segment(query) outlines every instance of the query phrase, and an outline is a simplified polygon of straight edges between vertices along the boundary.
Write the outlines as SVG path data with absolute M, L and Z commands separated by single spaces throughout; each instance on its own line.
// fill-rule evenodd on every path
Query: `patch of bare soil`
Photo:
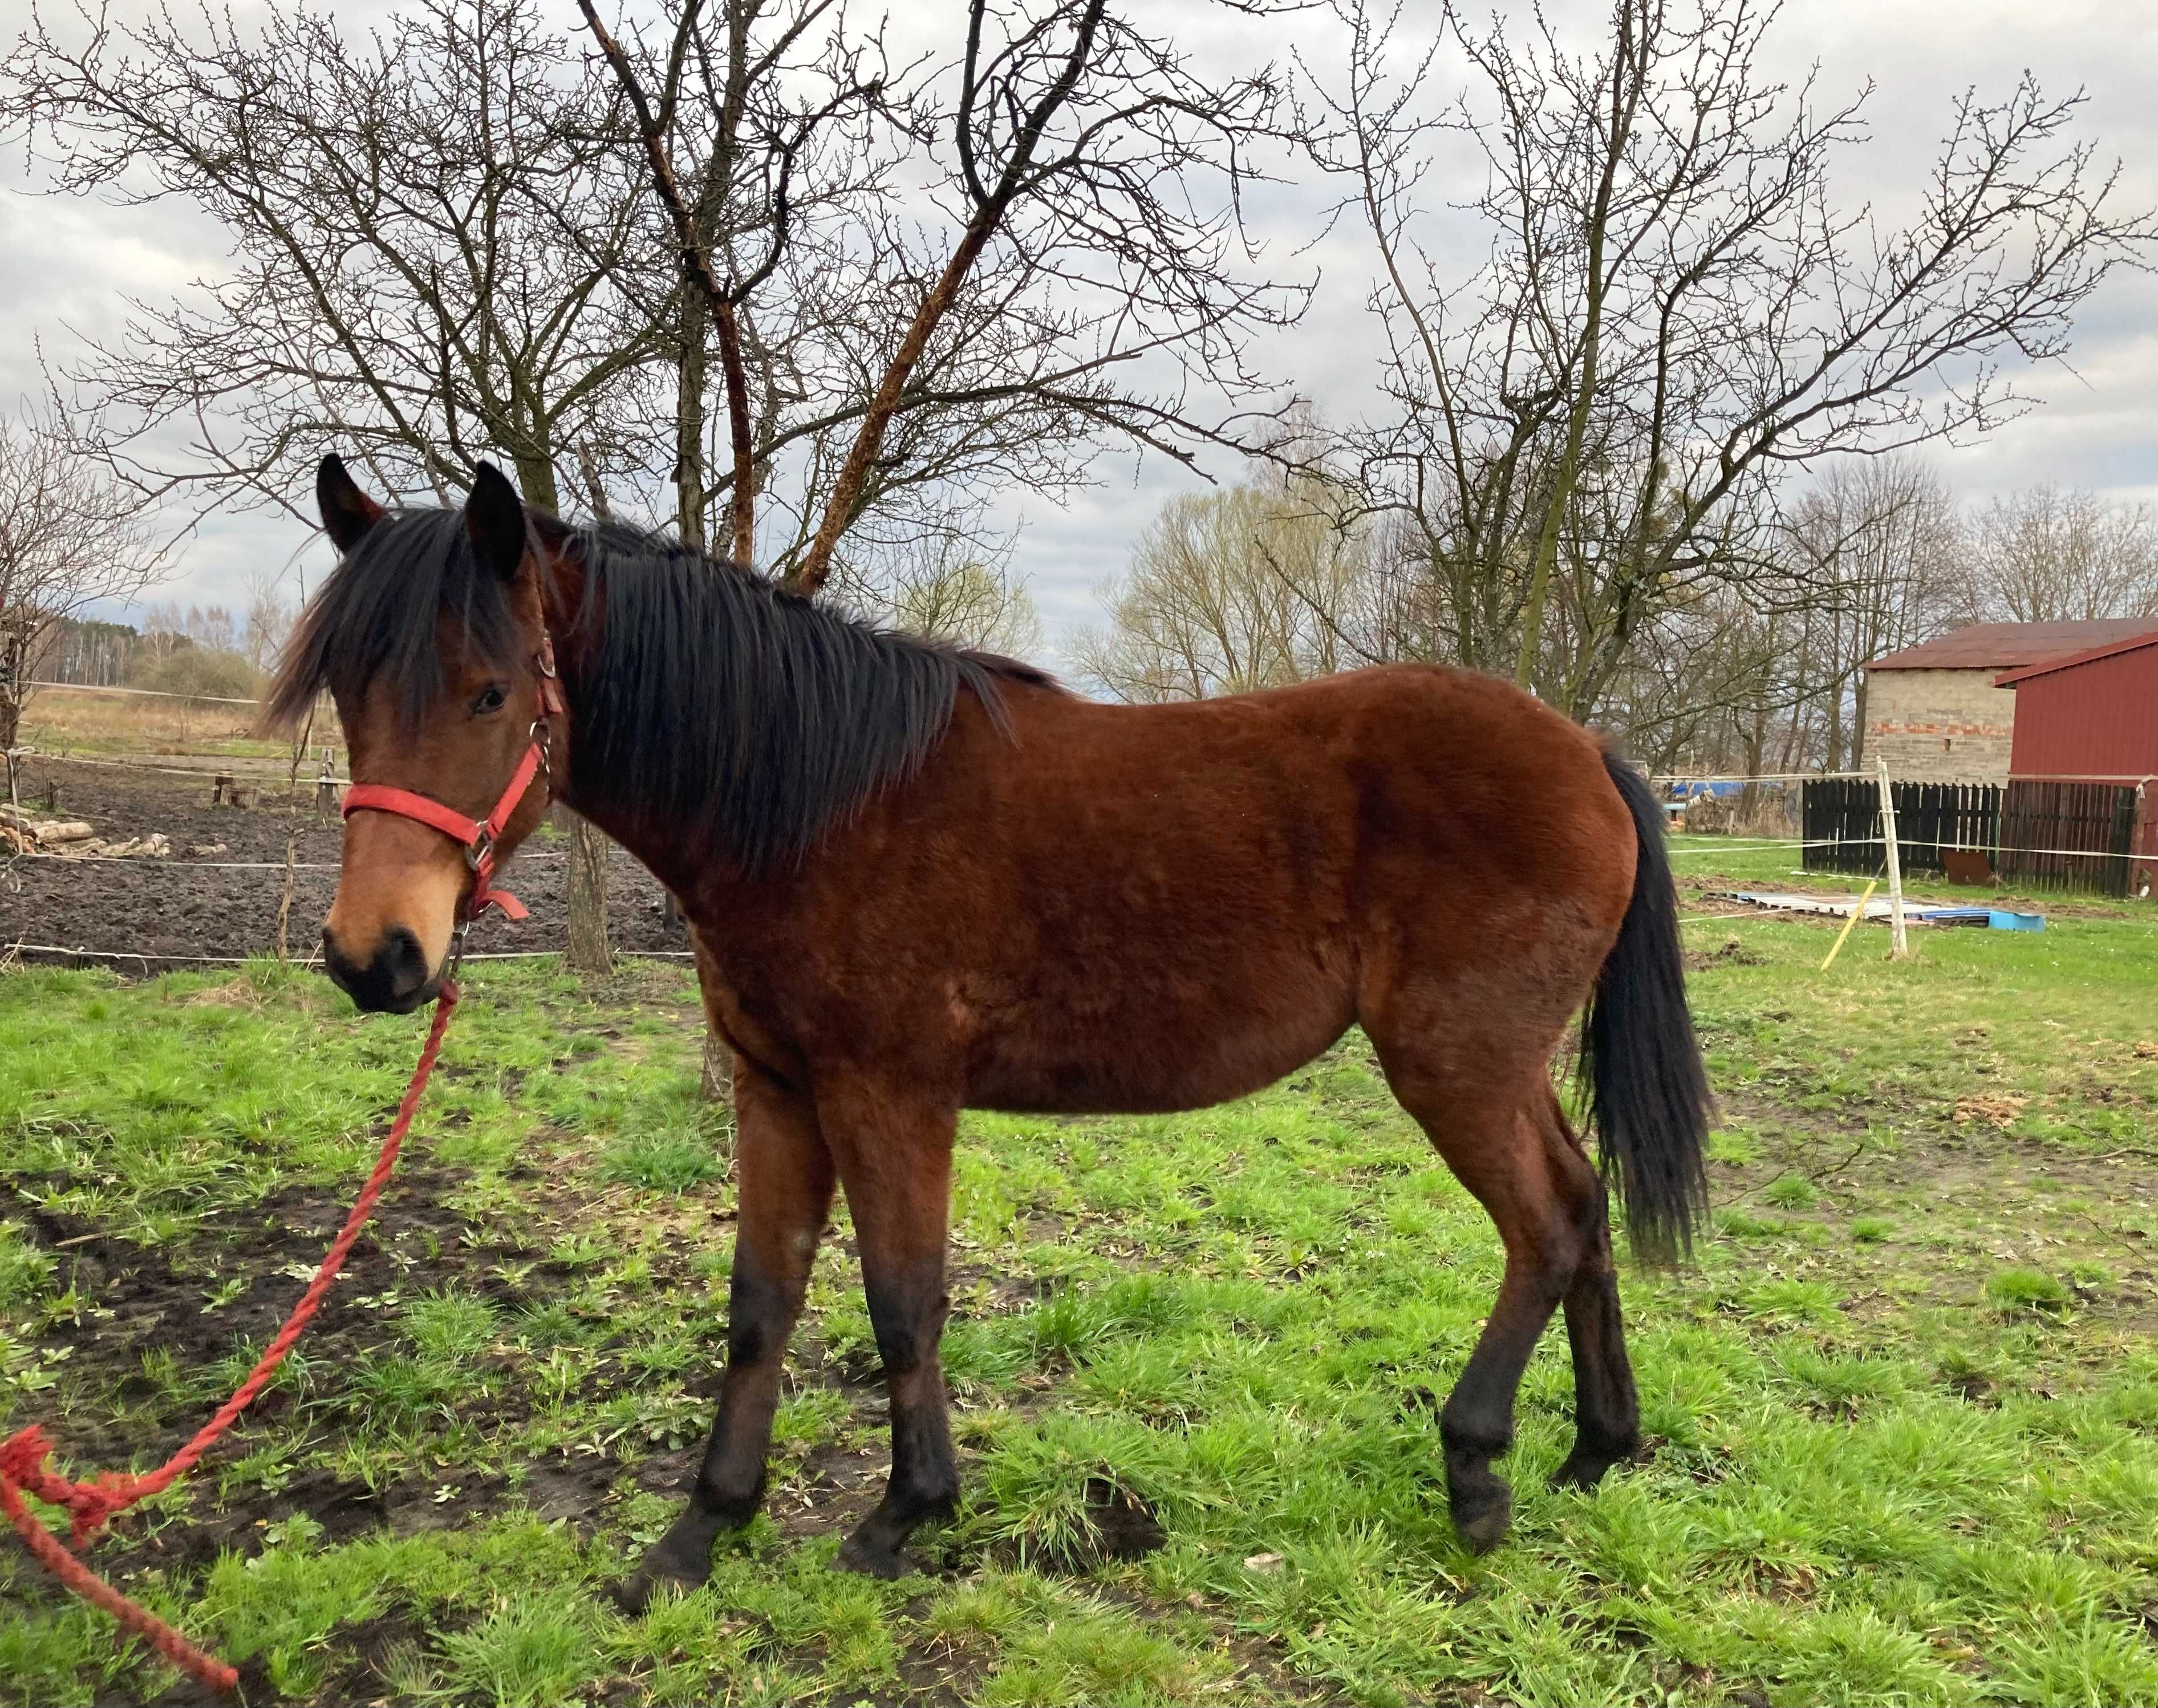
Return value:
M 297 871 L 288 928 L 288 951 L 299 958 L 311 954 L 335 889 L 342 830 L 337 818 L 316 814 L 313 783 L 262 790 L 259 807 L 211 806 L 209 775 L 200 780 L 34 756 L 24 766 L 23 800 L 42 802 L 48 782 L 56 784 L 63 814 L 89 822 L 108 841 L 163 833 L 173 849 L 169 858 L 94 861 L 38 857 L 0 858 L 0 952 L 16 942 L 109 952 L 122 958 L 100 960 L 123 973 L 154 970 L 157 956 L 249 956 L 274 952 L 284 882 L 281 869 L 232 869 L 233 866 L 282 867 L 288 833 L 295 838 Z M 519 924 L 492 915 L 472 931 L 472 952 L 560 951 L 565 947 L 567 865 L 560 844 L 538 839 L 509 864 L 503 880 L 531 908 L 532 919 Z M 630 855 L 615 848 L 609 864 L 610 927 L 617 948 L 644 952 L 686 949 L 685 936 L 667 924 L 663 890 Z
M 207 1219 L 198 1238 L 175 1248 L 141 1246 L 30 1202 L 17 1210 L 34 1241 L 52 1253 L 80 1303 L 76 1323 L 51 1331 L 71 1347 L 65 1390 L 72 1399 L 49 1432 L 71 1471 L 159 1463 L 188 1438 L 225 1396 L 218 1368 L 238 1351 L 259 1352 L 292 1310 L 348 1209 L 343 1194 L 297 1184 L 276 1190 L 246 1210 Z M 452 1285 L 509 1310 L 545 1299 L 570 1272 L 530 1247 L 475 1241 L 463 1216 L 447 1203 L 462 1178 L 457 1171 L 417 1167 L 400 1175 L 392 1189 L 395 1212 L 364 1231 L 288 1365 L 299 1377 L 275 1381 L 183 1485 L 192 1497 L 180 1522 L 132 1511 L 116 1519 L 98 1558 L 102 1571 L 205 1564 L 297 1512 L 307 1514 L 341 1541 L 386 1522 L 401 1531 L 441 1526 L 499 1495 L 504 1479 L 482 1479 L 447 1500 L 434 1486 L 372 1488 L 318 1468 L 297 1473 L 275 1488 L 250 1482 L 220 1490 L 215 1469 L 246 1453 L 245 1432 L 294 1415 L 308 1402 L 307 1370 L 340 1371 L 392 1344 L 395 1299 Z M 525 1389 L 509 1383 L 460 1407 L 465 1420 L 490 1428 L 516 1422 L 531 1410 Z M 514 1263 L 519 1285 L 503 1279 L 503 1264 Z
M 1765 957 L 1749 949 L 1735 937 L 1714 948 L 1686 951 L 1683 957 L 1686 971 L 1694 973 L 1717 967 L 1760 965 Z
M 2005 1130 L 2015 1099 L 1969 1098 L 1957 1107 L 1955 1127 L 1945 1132 L 1907 1131 L 1892 1148 L 1869 1143 L 1865 1134 L 1809 1122 L 1789 1108 L 1739 1095 L 1725 1104 L 1754 1126 L 1761 1148 L 1753 1161 L 1709 1165 L 1715 1208 L 1828 1230 L 1833 1240 L 1798 1262 L 1857 1279 L 1846 1308 L 1856 1318 L 1892 1318 L 1915 1303 L 1984 1308 L 1984 1281 L 2005 1267 L 2029 1267 L 2068 1281 L 2077 1317 L 2088 1326 L 2142 1335 L 2158 1329 L 2158 1152 L 2077 1153 L 2050 1140 L 2013 1137 Z M 1794 1178 L 1805 1181 L 1815 1196 L 1810 1205 L 1777 1204 L 1773 1188 Z M 1851 1237 L 1851 1224 L 1869 1217 L 1889 1225 L 1863 1242 Z

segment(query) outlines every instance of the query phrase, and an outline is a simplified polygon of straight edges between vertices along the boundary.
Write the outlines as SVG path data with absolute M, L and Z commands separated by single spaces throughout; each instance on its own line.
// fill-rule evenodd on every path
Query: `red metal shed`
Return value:
M 2126 782 L 2158 776 L 2158 621 L 2138 634 L 2006 672 L 1995 684 L 2016 693 L 2010 774 L 2018 777 L 2116 778 Z

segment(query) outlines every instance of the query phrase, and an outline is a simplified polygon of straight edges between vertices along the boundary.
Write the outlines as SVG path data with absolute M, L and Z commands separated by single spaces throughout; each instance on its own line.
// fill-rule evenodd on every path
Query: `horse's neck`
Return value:
M 772 626 L 736 656 L 731 680 L 754 688 L 705 704 L 694 692 L 700 680 L 669 684 L 650 671 L 696 668 L 679 645 L 624 648 L 586 649 L 593 626 L 577 618 L 599 601 L 586 596 L 586 575 L 619 573 L 619 568 L 587 570 L 572 560 L 554 581 L 545 610 L 569 699 L 563 800 L 637 857 L 678 895 L 716 917 L 738 899 L 756 907 L 787 895 L 806 870 L 801 849 L 845 836 L 856 813 L 875 794 L 912 770 L 920 751 L 942 744 L 948 722 L 932 733 L 922 708 L 937 694 L 950 709 L 976 667 L 937 653 L 855 635 L 808 635 L 786 625 L 839 623 L 839 619 L 804 610 L 754 608 L 735 617 Z M 846 653 L 845 669 L 904 673 L 865 709 L 861 694 L 814 686 L 813 670 L 831 668 L 834 651 Z M 809 777 L 859 774 L 864 780 L 822 800 L 798 801 L 792 778 L 765 774 L 775 765 L 798 766 Z M 694 761 L 693 769 L 659 780 L 669 765 L 578 765 L 579 752 Z M 700 739 L 720 732 L 743 735 L 740 720 L 788 704 L 787 694 L 798 697 L 800 717 L 780 715 L 746 733 L 758 746 Z M 787 750 L 788 733 L 813 716 L 827 720 L 822 748 L 813 740 L 798 756 Z M 864 718 L 858 747 L 834 754 L 829 719 Z M 612 718 L 649 718 L 658 727 L 601 727 L 592 720 L 602 704 Z M 639 694 L 601 693 L 611 671 L 630 671 Z M 718 774 L 732 764 L 746 767 L 737 775 Z M 663 712 L 630 711 L 630 706 L 663 707 Z
M 679 899 L 687 912 L 694 897 L 705 897 L 724 911 L 727 901 L 751 884 L 725 852 L 725 839 L 719 827 L 704 815 L 717 813 L 716 798 L 686 817 L 664 803 L 618 792 L 590 798 L 576 788 L 574 764 L 557 766 L 557 796 L 563 804 L 594 825 L 635 858 Z M 569 709 L 569 740 L 573 745 L 578 735 L 578 712 L 574 695 Z M 774 880 L 767 875 L 756 881 L 767 885 Z
M 678 823 L 648 803 L 615 799 L 590 800 L 581 797 L 573 787 L 565 786 L 559 792 L 563 802 L 631 854 L 679 898 L 686 895 L 691 888 L 716 880 L 731 882 L 734 877 L 710 852 L 715 839 L 708 826 Z
M 657 803 L 615 793 L 594 797 L 577 788 L 573 755 L 579 740 L 598 741 L 601 736 L 581 704 L 581 682 L 591 662 L 570 652 L 574 642 L 556 642 L 567 704 L 565 743 L 570 753 L 558 755 L 554 771 L 556 798 L 635 857 L 678 895 L 698 864 L 697 851 L 710 840 L 701 827 L 671 823 Z M 557 583 L 556 599 L 547 612 L 548 628 L 557 637 L 574 633 L 574 615 L 583 594 L 581 567 L 572 580 L 566 576 Z

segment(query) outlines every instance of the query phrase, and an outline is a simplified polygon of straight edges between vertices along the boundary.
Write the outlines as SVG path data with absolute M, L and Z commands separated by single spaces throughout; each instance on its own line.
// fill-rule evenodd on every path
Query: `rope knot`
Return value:
M 70 1513 L 74 1544 L 80 1551 L 115 1514 L 132 1504 L 137 1497 L 138 1479 L 131 1473 L 110 1472 L 100 1474 L 92 1483 L 75 1484 L 65 1504 Z
M 53 1448 L 40 1427 L 30 1425 L 0 1444 L 0 1478 L 47 1504 L 68 1510 L 75 1547 L 80 1551 L 113 1515 L 140 1498 L 140 1479 L 128 1473 L 104 1473 L 90 1483 L 76 1483 L 44 1468 Z

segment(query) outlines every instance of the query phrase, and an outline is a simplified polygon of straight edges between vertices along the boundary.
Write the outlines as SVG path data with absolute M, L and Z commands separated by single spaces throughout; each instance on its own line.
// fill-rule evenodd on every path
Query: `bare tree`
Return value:
M 1971 529 L 1970 573 L 1960 615 L 1964 621 L 2060 622 L 2114 617 L 2158 617 L 2158 512 L 2146 503 L 2113 504 L 2088 490 L 2064 491 L 2042 483 L 2006 498 L 1996 497 L 1979 513 Z
M 1794 654 L 1808 687 L 1799 709 L 1820 722 L 1818 738 L 1805 744 L 1828 769 L 1859 768 L 1864 758 L 1865 666 L 1872 659 L 1931 637 L 1949 626 L 1969 573 L 1964 529 L 1954 501 L 1933 469 L 1913 457 L 1835 461 L 1782 518 L 1783 555 L 1806 594 L 1807 618 Z
M 1090 0 L 1004 9 L 976 0 L 953 59 L 891 73 L 875 39 L 849 39 L 845 12 L 816 0 L 679 0 L 660 44 L 614 35 L 588 3 L 586 19 L 638 119 L 638 142 L 691 295 L 708 306 L 722 371 L 731 455 L 713 487 L 727 493 L 736 555 L 752 550 L 752 499 L 768 499 L 784 520 L 756 555 L 813 592 L 839 565 L 842 536 L 865 529 L 860 550 L 887 554 L 974 512 L 955 498 L 1013 484 L 1051 492 L 1084 480 L 1097 445 L 1118 441 L 1190 462 L 1203 446 L 1268 446 L 1278 413 L 1242 360 L 1247 335 L 1299 312 L 1304 292 L 1238 273 L 1237 191 L 1250 173 L 1243 150 L 1277 126 L 1278 90 L 1267 72 L 1219 82 L 1202 78 L 1170 43 Z M 946 211 L 959 229 L 947 240 L 920 217 L 925 204 Z M 1201 412 L 1200 395 L 1226 399 L 1220 410 Z
M 1691 768 L 1752 776 L 1810 768 L 1856 768 L 1863 759 L 1864 667 L 1871 658 L 1928 637 L 1949 624 L 1963 577 L 1962 526 L 1954 504 L 1935 471 L 1914 457 L 1838 459 L 1778 518 L 1770 558 L 1741 581 L 1703 580 L 1673 595 L 1644 629 L 1603 696 L 1603 716 L 1625 731 L 1631 748 L 1660 771 Z
M 368 466 L 382 488 L 451 501 L 483 456 L 508 459 L 532 503 L 560 510 L 563 457 L 622 452 L 614 405 L 640 369 L 663 359 L 659 331 L 639 308 L 632 264 L 644 251 L 639 178 L 616 136 L 614 92 L 518 0 L 418 0 L 373 37 L 349 41 L 328 13 L 270 8 L 252 33 L 207 8 L 183 28 L 163 11 L 130 28 L 86 11 L 65 39 L 38 16 L 0 69 L 0 90 L 63 192 L 138 201 L 184 196 L 219 219 L 235 246 L 234 271 L 192 298 L 137 304 L 124 333 L 69 376 L 116 449 L 116 466 L 147 493 L 275 503 L 305 519 L 312 464 L 331 446 Z M 600 971 L 607 964 L 605 914 L 579 905 L 570 918 L 571 963 Z M 572 839 L 573 897 L 595 897 L 604 839 L 584 831 Z
M 1401 19 L 1365 0 L 1336 0 L 1350 41 L 1345 78 L 1310 77 L 1324 115 L 1313 147 L 1380 247 L 1397 418 L 1357 440 L 1378 501 L 1414 516 L 1434 541 L 1433 567 L 1461 583 L 1446 596 L 1485 664 L 1496 649 L 1489 626 L 1512 626 L 1515 675 L 1577 715 L 1593 712 L 1658 610 L 1703 577 L 1738 582 L 1777 573 L 1771 497 L 1782 475 L 1835 452 L 1890 450 L 1990 428 L 2027 406 L 2005 369 L 2065 350 L 2073 312 L 2115 266 L 2147 256 L 2158 233 L 2150 214 L 2118 210 L 2114 175 L 2073 132 L 2081 97 L 2050 101 L 2027 76 L 2001 101 L 1960 97 L 1916 215 L 1901 229 L 1882 230 L 1868 208 L 1839 206 L 1831 168 L 1861 142 L 1866 90 L 1840 103 L 1765 80 L 1757 64 L 1773 13 L 1745 0 L 1615 0 L 1603 46 L 1587 56 L 1571 52 L 1541 13 L 1521 32 L 1444 12 L 1438 42 L 1395 65 Z M 1478 147 L 1488 177 L 1472 208 L 1489 232 L 1489 258 L 1455 295 L 1417 237 L 1430 214 L 1417 195 L 1443 130 Z M 1427 93 L 1446 50 L 1467 61 L 1473 93 L 1453 111 L 1434 113 Z
M 682 0 L 663 54 L 653 55 L 636 35 L 626 49 L 608 29 L 591 0 L 579 0 L 583 18 L 625 98 L 679 258 L 677 457 L 672 472 L 683 538 L 702 544 L 705 508 L 715 488 L 727 495 L 730 551 L 738 563 L 755 562 L 755 498 L 769 473 L 770 443 L 759 448 L 758 417 L 769 441 L 778 393 L 772 382 L 772 350 L 755 333 L 762 286 L 797 286 L 805 275 L 789 267 L 798 240 L 830 263 L 832 228 L 855 224 L 889 199 L 898 152 L 880 145 L 889 131 L 904 132 L 904 115 L 885 101 L 887 70 L 878 39 L 853 40 L 844 6 L 824 0 Z M 703 441 L 708 317 L 717 346 L 730 454 L 726 473 L 708 484 Z M 763 397 L 752 400 L 751 359 L 767 374 Z
M 137 596 L 164 570 L 164 557 L 142 520 L 141 497 L 116 480 L 54 420 L 27 415 L 18 419 L 0 418 L 0 751 L 17 747 L 23 711 L 31 696 L 46 653 L 65 622 L 100 602 L 124 602 Z
M 925 538 L 887 560 L 850 567 L 844 582 L 835 577 L 829 596 L 876 621 L 932 638 L 1018 658 L 1039 651 L 1044 638 L 1040 618 L 1026 585 L 1013 570 L 1009 535 L 985 552 L 969 549 L 975 529 L 966 528 Z
M 347 446 L 390 491 L 452 495 L 483 456 L 506 457 L 533 503 L 560 508 L 559 462 L 607 426 L 612 386 L 661 352 L 620 286 L 638 245 L 636 182 L 608 131 L 612 94 L 516 0 L 420 0 L 375 36 L 352 43 L 324 13 L 268 9 L 254 34 L 207 9 L 184 28 L 163 13 L 130 29 L 85 13 L 73 41 L 35 22 L 0 70 L 32 145 L 43 148 L 59 191 L 142 202 L 180 195 L 217 217 L 235 244 L 235 269 L 195 298 L 138 304 L 122 337 L 75 371 L 84 393 L 140 450 L 133 466 L 147 483 L 272 503 L 310 520 L 301 489 L 326 443 Z M 170 426 L 188 430 L 185 457 L 151 462 L 168 441 L 149 436 Z
M 1269 687 L 1324 674 L 1367 659 L 1358 637 L 1367 632 L 1373 556 L 1368 530 L 1342 530 L 1329 513 L 1329 493 L 1308 477 L 1176 498 L 1164 506 L 1135 549 L 1128 570 L 1103 591 L 1107 624 L 1079 637 L 1074 650 L 1080 672 L 1114 698 L 1128 701 L 1193 699 Z
M 281 577 L 273 573 L 256 573 L 250 577 L 247 585 L 248 599 L 240 648 L 250 669 L 258 676 L 267 674 L 282 649 L 299 613 L 297 606 L 285 598 L 280 586 Z

